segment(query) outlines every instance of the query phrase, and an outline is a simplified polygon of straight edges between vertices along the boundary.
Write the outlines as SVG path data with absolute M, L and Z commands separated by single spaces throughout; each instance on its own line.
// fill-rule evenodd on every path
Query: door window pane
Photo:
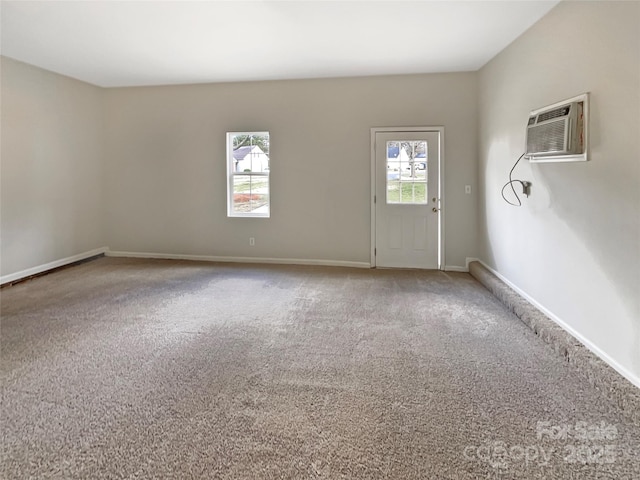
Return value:
M 398 141 L 387 141 L 387 154 L 386 203 L 391 204 L 427 204 L 428 195 L 427 188 L 427 174 L 428 170 L 427 147 L 427 141 Z

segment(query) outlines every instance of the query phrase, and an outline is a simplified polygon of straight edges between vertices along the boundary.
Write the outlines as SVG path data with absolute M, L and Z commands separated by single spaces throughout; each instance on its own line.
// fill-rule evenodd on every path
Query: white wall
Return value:
M 640 133 L 640 2 L 563 2 L 482 69 L 479 75 L 480 125 L 480 184 L 484 185 L 480 202 L 480 258 L 560 320 L 640 386 Z M 583 163 L 531 164 L 524 162 L 516 168 L 514 178 L 532 181 L 532 193 L 520 209 L 509 206 L 500 198 L 500 191 L 514 162 L 523 150 L 526 120 L 529 111 L 587 91 L 591 93 L 591 161 Z
M 477 223 L 474 196 L 464 195 L 464 184 L 475 184 L 477 172 L 477 81 L 475 72 L 450 74 L 286 81 L 110 89 L 106 91 L 107 150 L 106 155 L 106 240 L 112 250 L 177 254 L 313 259 L 331 261 L 370 262 L 370 128 L 376 126 L 444 125 L 446 138 L 446 265 L 464 266 L 466 257 L 475 255 Z M 270 131 L 272 204 L 270 219 L 226 218 L 225 137 L 226 131 Z M 256 237 L 256 247 L 249 247 L 248 237 Z
M 2 57 L 1 62 L 1 159 L 0 275 L 4 276 L 86 252 L 102 246 L 102 108 L 102 92 L 100 88 Z

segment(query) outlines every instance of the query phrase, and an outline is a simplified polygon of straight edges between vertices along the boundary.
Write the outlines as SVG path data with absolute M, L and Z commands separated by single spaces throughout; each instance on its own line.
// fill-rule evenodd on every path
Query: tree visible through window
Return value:
M 428 170 L 427 145 L 427 141 L 388 141 L 387 146 L 387 167 L 386 200 L 388 204 L 426 204 L 428 195 L 427 190 L 427 174 Z
M 235 217 L 270 217 L 270 209 L 269 173 L 270 169 L 269 146 L 269 132 L 227 132 L 227 139 L 228 207 L 228 216 Z

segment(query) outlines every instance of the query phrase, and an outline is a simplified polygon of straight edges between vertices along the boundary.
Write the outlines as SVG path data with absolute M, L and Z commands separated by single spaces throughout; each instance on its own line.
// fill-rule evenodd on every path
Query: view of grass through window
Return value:
M 411 183 L 389 182 L 387 193 L 387 203 L 414 203 L 423 204 L 427 202 L 426 184 L 421 184 L 410 182 Z
M 269 176 L 270 165 L 269 150 L 269 132 L 236 132 L 227 134 L 227 140 L 229 183 L 228 216 L 241 216 L 268 217 L 270 213 Z
M 427 141 L 388 141 L 387 146 L 387 176 L 386 201 L 390 204 L 428 204 L 427 179 L 428 164 L 427 153 Z

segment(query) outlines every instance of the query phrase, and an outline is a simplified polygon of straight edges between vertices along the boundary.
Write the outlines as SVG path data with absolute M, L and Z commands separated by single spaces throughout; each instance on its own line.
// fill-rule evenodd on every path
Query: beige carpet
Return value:
M 0 478 L 122 479 L 152 478 L 291 479 L 640 479 L 640 426 L 633 423 L 467 274 L 455 273 L 282 266 L 264 266 L 103 258 L 0 290 L 2 398 Z

